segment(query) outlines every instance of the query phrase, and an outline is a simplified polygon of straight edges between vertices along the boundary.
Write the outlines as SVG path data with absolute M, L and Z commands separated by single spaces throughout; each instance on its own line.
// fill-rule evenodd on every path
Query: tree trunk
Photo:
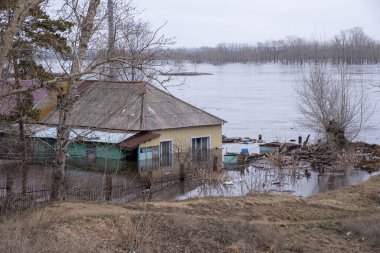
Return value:
M 25 163 L 27 162 L 27 147 L 25 135 L 24 125 L 22 115 L 20 115 L 19 122 L 18 121 L 19 129 L 19 136 L 20 146 L 19 144 L 20 149 L 22 162 Z
M 27 145 L 25 135 L 23 120 L 22 115 L 19 120 L 19 138 L 21 150 L 22 160 L 21 165 L 22 181 L 21 179 L 22 187 L 22 194 L 25 195 L 26 195 L 27 189 L 27 159 Z
M 22 184 L 22 194 L 26 196 L 27 188 L 27 164 L 28 160 L 27 151 L 27 145 L 25 135 L 24 118 L 23 111 L 21 108 L 18 113 L 18 117 L 19 137 L 19 146 L 18 144 L 19 150 L 18 150 L 21 154 L 21 163 L 20 167 L 22 175 L 21 186 Z M 13 58 L 12 61 L 13 61 L 14 71 L 15 83 L 17 88 L 21 88 L 20 82 L 19 71 L 16 58 Z M 23 101 L 22 102 L 23 98 L 22 95 L 18 95 L 17 98 L 17 105 L 22 105 Z
M 78 78 L 68 82 L 67 93 L 59 102 L 59 120 L 57 128 L 57 144 L 56 165 L 53 173 L 51 195 L 51 200 L 55 201 L 63 198 L 62 193 L 65 171 L 67 149 L 70 141 L 69 138 L 69 127 L 67 123 L 74 102 L 79 94 L 77 89 L 80 80 Z M 78 48 L 77 53 L 73 58 L 73 64 L 71 70 L 71 74 L 75 75 L 75 76 L 81 73 L 83 61 L 85 60 L 87 50 L 90 39 L 93 34 L 94 21 L 100 1 L 101 0 L 91 0 L 90 2 L 82 24 L 79 24 L 81 28 Z
M 347 143 L 347 141 L 345 137 L 344 130 L 336 124 L 336 122 L 332 120 L 333 121 L 330 121 L 326 129 L 327 142 L 330 144 L 331 148 L 338 151 L 343 149 Z
M 70 94 L 68 93 L 65 97 L 61 97 L 58 101 L 59 115 L 59 120 L 57 128 L 57 140 L 56 165 L 53 174 L 52 182 L 51 199 L 53 201 L 59 200 L 62 196 L 62 192 L 65 169 L 66 162 L 67 150 L 69 143 L 69 130 L 67 124 L 67 119 L 69 115 L 70 107 L 71 103 L 68 103 L 68 97 Z
M 115 49 L 114 45 L 115 37 L 114 28 L 115 30 L 114 23 L 114 9 L 113 0 L 108 0 L 107 6 L 108 12 L 108 58 L 110 59 L 115 58 Z M 115 66 L 114 62 L 109 63 L 109 80 L 113 81 L 116 79 Z

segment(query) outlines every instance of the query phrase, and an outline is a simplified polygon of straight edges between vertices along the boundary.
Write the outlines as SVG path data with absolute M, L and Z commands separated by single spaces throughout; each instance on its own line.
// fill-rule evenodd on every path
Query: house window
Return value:
M 152 159 L 158 159 L 158 146 L 154 146 L 150 147 L 146 147 L 140 148 L 140 153 L 139 160 Z
M 196 138 L 192 138 L 191 142 L 191 147 L 193 160 L 198 161 L 209 161 L 210 159 L 210 137 L 198 137 Z
M 160 166 L 163 167 L 168 167 L 172 166 L 172 141 L 170 140 L 168 141 L 161 141 L 160 144 Z

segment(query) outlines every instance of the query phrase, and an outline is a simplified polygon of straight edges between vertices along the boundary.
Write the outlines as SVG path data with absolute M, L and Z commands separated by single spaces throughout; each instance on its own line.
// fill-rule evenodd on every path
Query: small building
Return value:
M 68 152 L 71 157 L 84 157 L 88 160 L 92 157 L 118 161 L 123 160 L 139 160 L 143 167 L 164 166 L 171 166 L 173 161 L 172 153 L 189 153 L 193 159 L 209 159 L 213 150 L 222 150 L 222 126 L 225 121 L 183 101 L 164 91 L 145 82 L 116 82 L 102 81 L 95 82 L 87 88 L 73 106 L 71 114 L 67 121 L 71 131 L 70 135 L 71 141 Z M 36 140 L 43 140 L 51 146 L 54 146 L 54 140 L 56 135 L 55 128 L 58 123 L 59 114 L 57 110 L 46 117 L 35 130 L 32 135 Z M 43 149 L 43 153 L 49 153 L 40 146 L 35 150 Z
M 41 103 L 44 101 L 49 101 L 49 92 L 47 89 L 43 88 L 34 89 L 34 87 L 39 87 L 41 83 L 37 80 L 22 80 L 17 82 L 13 79 L 9 79 L 0 81 L 0 93 L 3 94 L 18 89 L 32 89 L 34 90 L 28 93 L 13 94 L 0 99 L 0 159 L 19 159 L 22 157 L 21 153 L 21 149 L 25 147 L 23 142 L 22 144 L 20 140 L 20 129 L 24 128 L 25 119 L 28 117 L 32 117 L 36 119 L 42 120 L 44 111 L 51 111 L 53 107 L 49 108 L 49 104 Z
M 29 89 L 34 90 L 27 94 L 21 93 L 8 96 L 4 98 L 0 99 L 0 116 L 9 116 L 17 113 L 18 108 L 18 103 L 25 105 L 25 100 L 27 102 L 29 98 L 32 105 L 31 109 L 39 110 L 38 120 L 44 120 L 47 115 L 51 112 L 56 109 L 58 91 L 52 89 L 50 90 L 44 87 L 39 88 L 35 89 L 34 87 L 42 86 L 39 80 L 21 80 L 16 86 L 16 82 L 14 80 L 10 80 L 7 82 L 0 82 L 0 93 L 4 93 L 18 88 Z

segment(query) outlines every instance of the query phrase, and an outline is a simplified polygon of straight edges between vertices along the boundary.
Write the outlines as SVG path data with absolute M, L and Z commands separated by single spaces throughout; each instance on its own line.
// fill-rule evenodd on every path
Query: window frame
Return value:
M 160 140 L 159 151 L 160 168 L 161 167 L 171 167 L 173 164 L 173 139 L 162 139 L 164 140 Z M 163 154 L 162 151 L 163 151 L 162 148 L 161 144 L 165 142 L 170 142 L 169 148 L 169 152 L 167 154 Z M 163 155 L 167 155 L 167 158 L 164 158 Z M 167 161 L 167 163 L 164 162 Z M 168 160 L 165 160 L 166 159 Z
M 195 159 L 197 161 L 201 160 L 202 161 L 210 161 L 211 159 L 211 135 L 203 135 L 201 136 L 191 136 L 190 141 L 190 149 L 192 160 L 194 160 Z M 206 151 L 202 151 L 204 150 L 202 148 L 203 145 L 201 144 L 200 154 L 196 154 L 199 152 L 193 152 L 197 150 L 194 150 L 193 147 L 193 140 L 196 139 L 203 139 L 201 138 L 206 138 L 208 139 Z M 206 153 L 204 154 L 203 152 L 204 152 Z M 204 159 L 205 158 L 207 159 Z

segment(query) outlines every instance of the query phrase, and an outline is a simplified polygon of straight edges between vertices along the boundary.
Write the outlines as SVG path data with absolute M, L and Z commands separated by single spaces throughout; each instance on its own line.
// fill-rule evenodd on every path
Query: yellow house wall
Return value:
M 55 110 L 57 103 L 57 96 L 56 92 L 51 92 L 38 106 L 37 104 L 36 110 L 37 108 L 40 112 L 39 117 L 39 121 L 43 121 L 51 112 Z
M 139 178 L 142 180 L 148 180 L 159 181 L 165 174 L 165 172 L 170 172 L 170 176 L 174 178 L 179 175 L 180 162 L 177 156 L 173 154 L 172 161 L 172 165 L 167 167 L 159 165 L 159 158 L 152 162 L 157 164 L 152 166 L 153 170 L 139 170 Z M 203 161 L 198 163 L 196 162 L 191 162 L 191 160 L 187 160 L 184 164 L 185 174 L 190 172 L 195 170 L 193 169 L 201 165 L 206 166 L 206 168 L 213 168 L 214 157 L 217 157 L 217 165 L 218 169 L 222 168 L 223 163 L 222 162 L 222 149 L 214 149 L 210 152 L 211 156 L 209 161 Z M 139 167 L 142 169 L 142 166 Z
M 57 95 L 62 95 L 67 93 L 68 84 L 67 81 L 63 81 L 60 85 L 60 91 L 49 91 L 49 93 L 47 97 L 37 105 L 35 109 L 38 109 L 40 112 L 39 117 L 39 121 L 43 121 L 50 113 L 56 109 L 57 101 Z
M 179 146 L 185 148 L 190 146 L 191 142 L 191 138 L 198 137 L 203 137 L 210 136 L 211 145 L 210 147 L 211 149 L 218 148 L 222 148 L 222 125 L 217 125 L 213 126 L 205 126 L 184 128 L 164 130 L 154 131 L 156 133 L 160 134 L 160 137 L 142 144 L 141 143 L 140 148 L 154 146 L 160 146 L 160 141 L 171 140 L 173 141 L 173 146 Z

